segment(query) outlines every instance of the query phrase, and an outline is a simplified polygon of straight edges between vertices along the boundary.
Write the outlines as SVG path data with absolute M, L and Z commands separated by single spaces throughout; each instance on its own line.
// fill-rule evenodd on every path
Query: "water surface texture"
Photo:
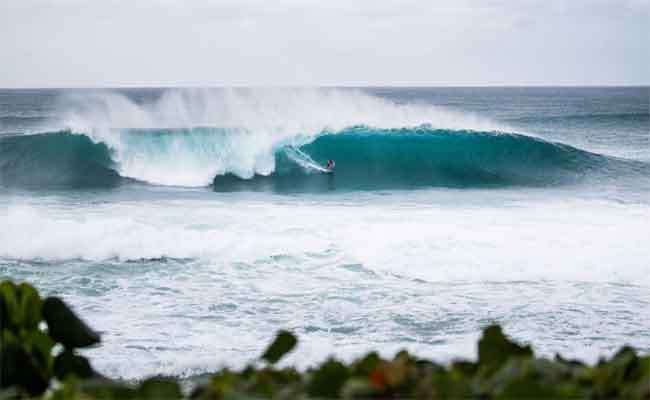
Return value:
M 403 348 L 441 361 L 475 355 L 475 342 L 483 326 L 497 321 L 518 341 L 532 343 L 539 352 L 593 361 L 627 343 L 642 352 L 650 352 L 650 138 L 649 87 L 602 88 L 151 89 L 105 90 L 0 90 L 0 278 L 30 281 L 46 294 L 62 296 L 102 335 L 102 346 L 86 351 L 94 366 L 109 376 L 133 379 L 155 374 L 190 376 L 225 366 L 241 367 L 258 356 L 278 329 L 291 329 L 300 337 L 299 348 L 286 361 L 304 367 L 333 354 L 346 360 L 373 348 L 389 355 Z M 328 158 L 337 161 L 332 175 L 322 171 Z

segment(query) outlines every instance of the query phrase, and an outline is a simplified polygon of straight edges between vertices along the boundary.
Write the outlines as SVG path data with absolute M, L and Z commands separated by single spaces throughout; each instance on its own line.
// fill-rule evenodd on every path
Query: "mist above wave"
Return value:
M 163 185 L 202 186 L 209 184 L 214 176 L 230 173 L 242 178 L 271 174 L 275 168 L 274 152 L 279 146 L 288 145 L 298 146 L 309 142 L 322 132 L 338 132 L 346 128 L 360 125 L 379 128 L 399 128 L 426 125 L 442 129 L 499 130 L 499 126 L 483 119 L 428 105 L 414 104 L 399 104 L 355 90 L 305 88 L 285 89 L 258 89 L 230 88 L 226 89 L 171 89 L 164 92 L 157 98 L 146 101 L 137 101 L 117 92 L 99 92 L 68 95 L 61 99 L 61 108 L 64 114 L 65 126 L 73 132 L 87 134 L 93 141 L 104 143 L 113 150 L 119 173 L 123 176 Z M 167 136 L 162 143 L 148 145 L 131 133 L 136 129 L 180 129 L 175 136 Z M 215 133 L 211 136 L 205 133 L 211 129 Z M 201 143 L 196 142 L 199 135 Z

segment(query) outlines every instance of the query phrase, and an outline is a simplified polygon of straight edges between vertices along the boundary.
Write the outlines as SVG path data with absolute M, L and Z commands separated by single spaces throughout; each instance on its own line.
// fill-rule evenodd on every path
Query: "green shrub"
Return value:
M 99 336 L 82 322 L 62 300 L 52 296 L 43 300 L 32 286 L 26 283 L 17 285 L 10 281 L 3 281 L 0 285 L 0 320 L 1 324 L 0 361 L 1 380 L 0 385 L 2 389 L 13 387 L 13 391 L 20 395 L 36 396 L 43 394 L 54 377 L 63 380 L 68 374 L 84 378 L 90 378 L 96 375 L 87 359 L 77 354 L 76 349 L 93 345 L 99 343 Z M 55 356 L 54 350 L 57 343 L 61 349 Z

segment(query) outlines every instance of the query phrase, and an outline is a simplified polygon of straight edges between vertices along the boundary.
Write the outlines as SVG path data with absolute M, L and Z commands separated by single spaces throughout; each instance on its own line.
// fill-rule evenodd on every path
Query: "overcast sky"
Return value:
M 650 0 L 264 0 L 0 0 L 0 87 L 139 86 L 234 86 L 456 85 L 601 85 L 650 83 Z

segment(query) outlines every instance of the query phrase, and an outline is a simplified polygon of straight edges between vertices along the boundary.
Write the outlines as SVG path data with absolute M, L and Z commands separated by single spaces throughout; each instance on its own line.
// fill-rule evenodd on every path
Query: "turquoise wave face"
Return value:
M 181 159 L 184 165 L 208 176 L 217 191 L 255 190 L 284 191 L 372 190 L 429 187 L 452 187 L 456 188 L 563 185 L 579 182 L 592 177 L 613 179 L 622 176 L 649 175 L 650 167 L 647 163 L 610 157 L 524 135 L 488 132 L 439 130 L 427 128 L 379 129 L 357 127 L 335 133 L 324 132 L 311 142 L 298 148 L 287 145 L 275 146 L 274 166 L 268 175 L 256 175 L 245 179 L 228 171 L 214 175 L 211 161 L 229 157 L 229 152 L 239 153 L 242 149 L 232 148 L 235 142 L 221 139 L 234 133 L 226 130 L 214 128 L 150 130 L 127 130 L 122 132 L 122 159 L 144 163 L 148 173 L 161 169 L 184 172 L 181 164 L 177 168 L 173 163 Z M 121 170 L 114 150 L 103 143 L 93 142 L 89 137 L 68 132 L 5 137 L 0 140 L 0 184 L 4 186 L 77 188 L 84 187 L 111 187 L 138 180 L 138 176 L 122 177 L 117 171 Z M 329 158 L 336 161 L 336 169 L 333 174 L 323 173 L 322 168 Z
M 113 187 L 120 184 L 123 178 L 114 170 L 115 164 L 111 157 L 111 151 L 104 143 L 95 143 L 85 135 L 75 135 L 68 132 L 57 132 L 52 133 L 4 137 L 0 139 L 0 185 L 30 188 L 53 187 L 76 188 Z
M 591 176 L 599 177 L 641 173 L 648 170 L 648 166 L 636 161 L 617 159 L 585 151 L 569 146 L 523 135 L 488 132 L 437 130 L 423 128 L 412 129 L 379 130 L 360 127 L 333 134 L 325 134 L 298 149 L 323 166 L 329 158 L 336 161 L 336 171 L 332 174 L 322 174 L 298 164 L 286 149 L 276 152 L 276 170 L 271 176 L 258 176 L 245 181 L 232 175 L 217 176 L 214 181 L 215 190 L 270 190 L 274 191 L 343 189 L 350 190 L 405 189 L 423 187 L 452 187 L 456 188 L 559 185 L 579 182 Z

